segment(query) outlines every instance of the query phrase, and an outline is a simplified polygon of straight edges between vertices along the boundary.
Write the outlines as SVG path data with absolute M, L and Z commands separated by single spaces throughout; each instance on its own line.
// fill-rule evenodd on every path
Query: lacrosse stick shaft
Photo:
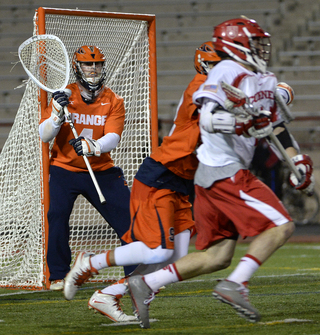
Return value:
M 298 181 L 302 181 L 302 177 L 299 171 L 289 156 L 279 140 L 278 139 L 274 133 L 271 133 L 269 136 L 274 145 L 275 145 L 282 155 L 284 159 L 288 165 L 292 173 L 297 177 Z
M 90 175 L 98 194 L 101 204 L 105 204 L 106 202 L 105 197 L 104 197 L 97 181 L 95 177 L 94 173 L 92 169 L 89 161 L 87 157 L 86 156 L 82 156 L 84 160 Z M 64 111 L 67 121 L 69 124 L 75 138 L 78 138 L 78 135 L 76 130 L 71 119 L 71 116 L 67 108 L 68 107 L 64 107 Z
M 280 94 L 279 94 L 276 89 L 275 94 L 275 98 L 280 108 L 280 113 L 283 119 L 286 123 L 289 123 L 294 120 L 294 117 L 289 108 L 285 102 Z

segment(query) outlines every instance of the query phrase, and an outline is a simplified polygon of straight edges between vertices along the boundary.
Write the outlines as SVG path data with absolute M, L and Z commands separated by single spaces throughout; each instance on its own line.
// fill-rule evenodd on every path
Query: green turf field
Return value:
M 217 279 L 224 277 L 230 273 L 246 250 L 247 244 L 238 244 L 234 260 L 229 269 L 169 286 L 160 292 L 150 306 L 150 318 L 159 320 L 151 323 L 151 328 L 147 330 L 141 329 L 138 324 L 124 325 L 114 324 L 105 317 L 99 314 L 95 314 L 87 309 L 87 302 L 95 289 L 104 287 L 101 283 L 97 284 L 86 284 L 80 289 L 73 301 L 64 300 L 62 292 L 35 292 L 0 289 L 0 335 L 7 335 L 52 335 L 64 334 L 69 335 L 126 334 L 238 334 L 270 335 L 295 334 L 299 335 L 308 334 L 320 334 L 320 243 L 314 243 L 304 244 L 300 243 L 288 243 L 274 254 L 255 274 L 250 283 L 250 301 L 260 312 L 262 316 L 261 322 L 252 324 L 237 316 L 233 309 L 229 306 L 216 301 L 211 293 Z M 127 313 L 131 313 L 131 300 L 126 296 L 123 300 L 123 308 Z

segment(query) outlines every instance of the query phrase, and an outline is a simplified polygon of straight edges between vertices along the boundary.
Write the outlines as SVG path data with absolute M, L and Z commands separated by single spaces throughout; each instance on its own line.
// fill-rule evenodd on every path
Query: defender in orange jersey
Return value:
M 130 218 L 129 205 L 130 193 L 122 171 L 119 167 L 115 167 L 110 155 L 110 151 L 115 148 L 120 140 L 124 125 L 125 111 L 123 99 L 104 85 L 105 79 L 105 56 L 98 47 L 85 45 L 79 48 L 74 54 L 72 62 L 76 82 L 67 86 L 68 91 L 60 91 L 53 93 L 53 97 L 40 122 L 39 131 L 42 141 L 48 142 L 55 138 L 51 153 L 49 190 L 50 194 L 50 205 L 48 213 L 49 233 L 47 260 L 50 273 L 51 290 L 62 290 L 64 285 L 64 278 L 70 269 L 71 253 L 69 246 L 69 218 L 75 201 L 78 195 L 83 195 L 100 213 L 113 228 L 120 238 L 130 227 Z M 82 156 L 87 156 L 98 183 L 106 200 L 106 204 L 101 204 Z M 79 137 L 75 140 L 69 124 L 65 120 L 63 107 L 67 105 L 72 118 L 74 125 Z M 129 274 L 135 267 L 125 267 L 125 273 Z
M 140 274 L 150 272 L 187 254 L 191 231 L 194 227 L 189 194 L 193 189 L 193 179 L 198 163 L 197 159 L 194 153 L 199 140 L 198 113 L 197 108 L 192 101 L 192 95 L 206 79 L 208 71 L 220 60 L 213 48 L 212 42 L 207 42 L 195 51 L 195 66 L 197 73 L 184 92 L 177 109 L 174 124 L 168 136 L 164 137 L 162 144 L 148 157 L 144 161 L 136 175 L 131 192 L 130 206 L 131 220 L 130 229 L 121 237 L 128 244 L 102 254 L 91 257 L 83 252 L 79 254 L 76 262 L 67 277 L 64 290 L 65 297 L 69 300 L 73 299 L 80 284 L 100 269 L 111 266 L 141 264 L 137 270 Z M 118 299 L 125 294 L 125 287 L 122 279 L 116 284 L 108 287 L 101 291 L 96 291 L 89 301 L 88 306 L 102 313 L 114 321 L 125 321 L 130 317 L 125 315 L 119 306 Z

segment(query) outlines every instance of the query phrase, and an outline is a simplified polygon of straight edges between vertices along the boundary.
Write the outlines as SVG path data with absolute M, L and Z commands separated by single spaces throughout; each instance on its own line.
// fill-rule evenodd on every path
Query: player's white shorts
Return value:
M 194 206 L 195 224 L 197 233 L 196 248 L 200 250 L 208 248 L 213 242 L 220 239 L 231 238 L 236 239 L 240 233 L 243 239 L 249 236 L 255 236 L 272 227 L 286 223 L 292 220 L 284 206 L 271 189 L 263 183 L 248 170 L 240 170 L 232 177 L 217 181 L 209 188 L 205 188 L 195 185 L 196 196 Z

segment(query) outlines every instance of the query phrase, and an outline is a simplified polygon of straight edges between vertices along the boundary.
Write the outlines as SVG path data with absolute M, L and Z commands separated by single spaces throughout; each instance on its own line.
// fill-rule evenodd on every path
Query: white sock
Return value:
M 154 292 L 158 291 L 160 287 L 165 286 L 165 285 L 177 282 L 182 279 L 176 269 L 175 265 L 174 264 L 170 264 L 165 267 L 164 268 L 152 273 L 148 274 L 144 276 L 144 279 L 146 283 Z
M 126 293 L 126 285 L 122 283 L 118 283 L 111 285 L 103 289 L 101 292 L 105 294 L 114 295 L 114 296 L 119 295 L 124 296 Z
M 260 267 L 261 263 L 254 257 L 250 255 L 244 255 L 246 256 L 242 257 L 239 263 L 236 268 L 226 279 L 240 284 L 245 283 L 247 283 L 257 269 Z
M 98 271 L 105 268 L 109 267 L 107 260 L 107 256 L 109 251 L 105 252 L 107 253 L 104 253 L 92 256 L 90 259 L 91 265 L 93 267 Z

